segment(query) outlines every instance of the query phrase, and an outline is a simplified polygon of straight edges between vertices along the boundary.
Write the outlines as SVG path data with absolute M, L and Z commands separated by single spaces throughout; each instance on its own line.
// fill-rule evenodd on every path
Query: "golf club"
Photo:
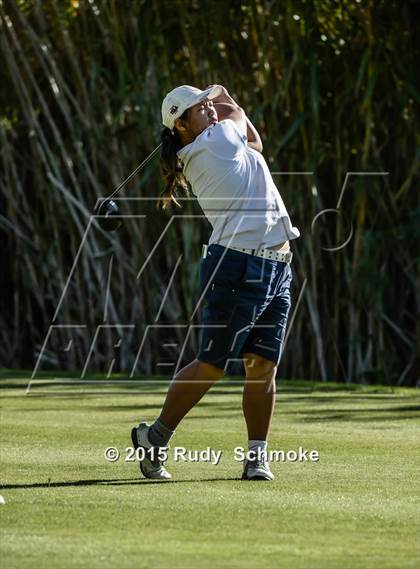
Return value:
M 159 151 L 161 147 L 160 143 L 141 164 L 124 180 L 120 184 L 107 198 L 99 198 L 99 205 L 94 210 L 94 215 L 98 218 L 97 220 L 101 228 L 105 231 L 116 231 L 122 224 L 119 208 L 113 199 L 124 186 L 150 162 Z

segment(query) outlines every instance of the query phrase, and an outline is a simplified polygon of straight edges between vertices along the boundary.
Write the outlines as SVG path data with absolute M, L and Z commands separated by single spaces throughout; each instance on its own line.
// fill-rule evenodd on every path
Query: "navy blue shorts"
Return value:
M 218 244 L 211 244 L 207 250 L 207 256 L 200 259 L 200 285 L 204 300 L 203 322 L 201 330 L 200 347 L 197 357 L 200 361 L 210 363 L 227 371 L 233 362 L 241 360 L 244 353 L 254 353 L 278 364 L 280 360 L 288 316 L 291 304 L 290 289 L 292 274 L 290 265 L 283 262 L 266 259 L 224 247 Z

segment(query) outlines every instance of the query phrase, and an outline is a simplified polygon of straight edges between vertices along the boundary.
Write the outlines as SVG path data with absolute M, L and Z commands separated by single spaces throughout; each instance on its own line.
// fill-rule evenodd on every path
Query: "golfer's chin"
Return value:
M 216 119 L 214 119 L 208 123 L 197 135 L 197 137 L 199 133 L 200 134 L 206 130 L 206 129 L 211 127 L 218 123 L 218 120 Z

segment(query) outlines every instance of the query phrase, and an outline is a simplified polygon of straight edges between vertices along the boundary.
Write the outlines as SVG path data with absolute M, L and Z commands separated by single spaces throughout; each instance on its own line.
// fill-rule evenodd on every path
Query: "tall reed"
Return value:
M 100 333 L 87 369 L 109 369 L 110 354 L 114 354 L 113 370 L 129 371 L 138 355 L 136 372 L 162 372 L 161 344 L 171 339 L 181 344 L 198 292 L 198 264 L 201 243 L 206 242 L 211 228 L 203 218 L 175 219 L 140 278 L 136 278 L 144 260 L 164 232 L 170 214 L 155 211 L 153 202 L 120 202 L 124 212 L 148 216 L 127 219 L 123 230 L 115 236 L 105 235 L 94 225 L 84 238 L 96 198 L 107 194 L 159 143 L 161 99 L 175 85 L 223 83 L 246 110 L 261 133 L 268 162 L 290 214 L 303 236 L 294 243 L 294 303 L 306 282 L 288 339 L 280 372 L 281 376 L 410 385 L 417 380 L 416 339 L 419 332 L 419 285 L 418 116 L 415 105 L 420 98 L 414 79 L 419 54 L 412 27 L 414 3 L 316 0 L 312 2 L 245 0 L 239 4 L 209 1 L 158 0 L 151 2 L 28 0 L 9 2 L 0 2 L 1 91 L 0 134 L 1 145 L 0 224 L 2 239 L 0 361 L 2 366 L 33 367 L 51 324 L 86 326 L 81 329 L 58 328 L 44 350 L 43 365 L 82 369 L 98 324 L 119 324 Z M 128 185 L 127 196 L 156 197 L 162 188 L 156 163 Z M 323 209 L 336 208 L 347 172 L 388 172 L 384 175 L 350 175 L 341 202 L 339 215 L 325 213 L 313 227 L 313 217 Z M 193 357 L 198 345 L 198 329 L 193 329 L 182 363 Z M 138 347 L 148 324 L 174 324 L 147 336 L 141 353 Z M 82 240 L 84 245 L 55 320 L 54 316 Z M 177 214 L 200 215 L 197 204 L 189 201 Z M 344 241 L 352 223 L 354 234 L 347 247 L 326 252 Z M 161 303 L 175 266 L 177 270 L 163 308 Z M 71 335 L 75 349 L 64 351 Z M 300 176 L 285 172 L 313 172 Z M 107 290 L 110 267 L 113 281 Z

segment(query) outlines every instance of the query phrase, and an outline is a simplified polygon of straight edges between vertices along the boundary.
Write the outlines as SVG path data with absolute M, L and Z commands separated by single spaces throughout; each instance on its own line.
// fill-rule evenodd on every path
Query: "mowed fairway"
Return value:
M 142 479 L 137 464 L 124 462 L 125 448 L 131 446 L 130 429 L 139 419 L 153 419 L 161 407 L 165 387 L 90 384 L 85 387 L 69 385 L 36 385 L 25 395 L 26 382 L 3 375 L 1 427 L 2 495 L 7 503 L 0 505 L 1 527 L 1 566 L 8 569 L 41 568 L 242 568 L 263 569 L 414 568 L 419 566 L 419 413 L 419 397 L 414 389 L 367 388 L 351 390 L 292 382 L 280 383 L 270 448 L 279 450 L 316 449 L 320 455 L 319 463 L 272 463 L 276 479 L 273 483 L 239 481 L 242 465 L 233 459 L 233 448 L 247 445 L 241 409 L 241 385 L 217 385 L 181 424 L 171 445 L 197 449 L 211 447 L 224 453 L 218 467 L 208 463 L 167 463 L 175 482 L 155 483 Z M 113 445 L 120 450 L 123 458 L 112 464 L 104 459 L 104 449 Z

